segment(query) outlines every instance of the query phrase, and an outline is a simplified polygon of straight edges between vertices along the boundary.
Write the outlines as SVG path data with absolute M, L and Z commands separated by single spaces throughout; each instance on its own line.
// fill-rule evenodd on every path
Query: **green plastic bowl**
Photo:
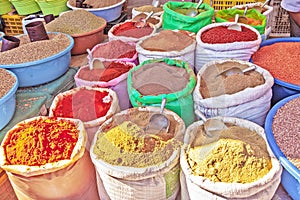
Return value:
M 61 13 L 70 10 L 68 6 L 67 5 L 67 0 L 35 0 L 39 6 L 43 14 L 43 15 L 54 14 L 52 15 L 57 16 Z
M 5 14 L 6 14 L 12 10 L 12 4 L 8 1 L 10 0 L 0 0 L 0 15 Z
M 35 1 L 36 0 L 9 0 L 15 8 L 18 14 L 21 15 L 27 15 L 39 12 L 41 10 L 39 6 Z

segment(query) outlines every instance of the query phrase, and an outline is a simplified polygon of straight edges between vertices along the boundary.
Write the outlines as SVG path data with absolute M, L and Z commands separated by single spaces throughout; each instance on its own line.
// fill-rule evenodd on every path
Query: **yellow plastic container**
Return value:
M 11 11 L 12 9 L 12 4 L 8 1 L 10 0 L 0 0 L 0 15 L 5 14 Z
M 67 7 L 67 1 L 69 0 L 35 0 L 39 6 L 43 14 L 44 15 L 53 14 L 54 16 L 58 16 L 59 14 L 68 10 L 69 10 L 69 7 Z
M 221 10 L 233 7 L 233 6 L 246 4 L 260 2 L 265 2 L 265 0 L 204 0 L 204 3 L 206 3 L 213 7 L 215 11 L 216 10 Z
M 22 23 L 22 19 L 26 16 L 22 16 L 15 14 L 16 15 L 12 15 L 4 14 L 3 16 L 2 14 L 2 19 L 3 19 L 5 24 L 5 28 L 4 30 L 6 35 L 10 35 L 12 36 L 21 34 L 25 33 L 23 32 Z
M 9 0 L 13 5 L 19 15 L 27 15 L 39 12 L 41 10 L 39 6 L 35 1 L 36 0 Z

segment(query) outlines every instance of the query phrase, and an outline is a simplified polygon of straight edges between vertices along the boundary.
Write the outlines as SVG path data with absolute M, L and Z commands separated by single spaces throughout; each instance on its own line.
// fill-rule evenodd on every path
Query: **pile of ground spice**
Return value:
M 91 121 L 101 117 L 105 116 L 110 108 L 112 103 L 112 98 L 107 91 L 103 91 L 91 90 L 83 88 L 73 93 L 68 94 L 66 93 L 57 103 L 53 111 L 53 115 L 56 117 L 63 117 L 80 119 L 84 122 Z
M 300 67 L 299 63 L 300 57 L 300 42 L 279 42 L 273 44 L 262 47 L 252 55 L 252 61 L 259 66 L 269 71 L 273 76 L 273 77 L 286 82 L 300 86 L 300 78 L 299 80 L 300 72 Z
M 115 29 L 111 32 L 116 36 L 120 36 L 136 38 L 141 38 L 145 36 L 149 35 L 153 32 L 154 28 L 150 27 L 148 23 L 145 27 L 136 27 L 136 22 L 132 21 L 128 21 L 121 24 L 114 28 Z
M 96 0 L 85 0 L 81 3 L 84 4 L 86 4 L 90 6 L 92 6 L 93 10 L 95 8 L 99 8 L 108 7 L 116 4 L 122 1 L 120 0 L 100 0 L 102 1 Z M 76 7 L 76 0 L 69 0 L 70 5 L 74 7 Z
M 113 40 L 111 41 L 110 41 L 92 51 L 92 56 L 95 58 L 116 59 L 123 58 L 132 58 L 136 52 L 136 46 L 122 41 L 120 40 Z M 112 50 L 113 48 L 113 52 Z
M 160 137 L 158 135 L 144 134 L 141 128 L 137 125 L 132 122 L 124 121 L 124 122 L 105 133 L 99 134 L 94 148 L 94 152 L 97 156 L 98 159 L 101 159 L 111 164 L 115 165 L 135 167 L 143 167 L 160 164 L 168 159 L 172 154 L 176 146 L 176 142 L 172 139 L 165 141 Z
M 142 19 L 146 19 L 147 15 L 145 13 L 141 13 L 137 15 L 131 20 L 137 22 L 138 22 L 142 20 Z M 160 20 L 154 17 L 151 17 L 145 21 L 148 23 L 150 23 L 154 25 L 158 24 L 160 21 Z
M 146 39 L 142 41 L 141 46 L 143 48 L 150 51 L 160 51 L 164 52 L 175 51 L 180 51 L 184 49 L 193 43 L 194 41 L 191 37 L 187 35 L 180 32 L 176 32 L 171 30 L 162 30 L 156 35 Z
M 28 35 L 23 35 L 19 37 L 20 41 L 20 46 L 16 48 L 7 51 L 1 52 L 0 53 L 0 65 L 7 65 L 23 63 L 35 61 L 43 59 L 52 56 L 61 52 L 67 48 L 70 44 L 70 40 L 69 37 L 64 34 L 59 33 L 57 34 L 48 34 L 49 38 L 49 40 L 44 40 L 32 42 L 30 42 Z
M 143 95 L 152 95 L 167 94 L 177 92 L 185 88 L 187 85 L 190 77 L 186 69 L 174 66 L 169 65 L 164 62 L 157 62 L 153 63 L 145 64 L 137 70 L 133 71 L 132 76 L 132 84 L 135 89 L 139 91 Z
M 84 68 L 81 69 L 78 74 L 78 78 L 89 81 L 102 81 L 107 82 L 120 76 L 123 74 L 128 72 L 133 66 L 122 62 L 103 62 L 105 69 L 101 69 L 99 68 L 90 70 L 88 67 Z
M 3 145 L 8 164 L 13 165 L 17 165 L 38 166 L 59 161 L 61 160 L 70 159 L 74 148 L 78 140 L 78 135 L 79 131 L 76 124 L 70 121 L 61 119 L 51 118 L 41 119 L 43 118 L 39 118 L 32 121 L 25 123 L 22 122 L 18 124 L 16 128 L 13 129 L 8 132 L 8 139 L 6 139 Z
M 210 141 L 205 139 L 193 144 L 186 152 L 186 157 L 189 165 L 194 175 L 198 176 L 202 176 L 207 178 L 214 182 L 239 183 L 250 183 L 259 179 L 268 173 L 272 167 L 271 159 L 267 150 L 266 141 L 255 132 L 248 129 L 237 126 L 229 126 L 228 129 L 221 131 L 220 135 L 214 139 L 216 141 Z M 197 131 L 197 135 L 204 135 L 203 124 Z
M 300 113 L 300 96 L 288 102 L 278 109 L 273 119 L 272 129 L 276 142 L 280 149 L 289 160 L 300 170 Z
M 72 35 L 74 34 L 78 34 L 87 33 L 97 29 L 102 26 L 106 23 L 105 19 L 104 19 L 93 14 L 83 9 L 79 9 L 81 10 L 76 10 L 64 13 L 64 14 L 49 23 L 45 25 L 46 30 L 49 32 L 60 32 Z
M 214 44 L 221 44 L 237 42 L 241 42 L 254 41 L 258 39 L 258 37 L 256 33 L 248 28 L 244 26 L 241 27 L 243 31 L 231 30 L 227 28 L 229 27 L 225 26 L 218 26 L 209 29 L 205 31 L 201 34 L 200 38 L 203 43 Z
M 0 68 L 0 78 L 1 82 L 0 87 L 0 99 L 6 95 L 12 88 L 16 82 L 16 78 L 9 73 L 6 69 L 2 68 Z
M 258 72 L 253 70 L 245 73 L 246 74 L 237 74 L 229 76 L 218 76 L 219 73 L 234 66 L 244 69 L 250 66 L 232 61 L 228 61 L 230 62 L 218 63 L 213 66 L 207 67 L 205 71 L 201 74 L 200 85 L 200 90 L 199 88 L 200 93 L 204 99 L 207 98 L 219 96 L 225 94 L 234 94 L 243 90 L 247 88 L 255 87 L 261 85 L 265 83 L 264 77 Z
M 163 8 L 161 7 L 155 7 L 151 5 L 146 5 L 142 6 L 134 8 L 136 11 L 142 12 L 146 12 L 150 13 L 152 10 L 154 13 L 161 12 L 163 11 Z

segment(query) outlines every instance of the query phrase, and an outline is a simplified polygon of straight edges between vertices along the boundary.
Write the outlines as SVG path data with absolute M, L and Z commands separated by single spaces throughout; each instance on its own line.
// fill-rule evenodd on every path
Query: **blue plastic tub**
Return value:
M 1 130 L 9 123 L 13 116 L 15 112 L 16 104 L 16 92 L 19 85 L 18 79 L 16 75 L 12 72 L 8 70 L 7 70 L 10 74 L 16 78 L 16 81 L 14 85 L 6 95 L 1 98 L 0 99 L 0 130 Z
M 16 74 L 19 80 L 19 87 L 26 87 L 39 85 L 54 80 L 64 74 L 68 70 L 71 58 L 71 50 L 74 45 L 74 41 L 72 37 L 66 34 L 70 40 L 70 45 L 64 50 L 59 53 L 49 57 L 43 59 L 30 62 L 23 63 L 10 65 L 1 65 L 0 63 L 0 68 L 5 68 L 10 70 Z
M 291 96 L 290 96 L 283 99 L 274 105 L 267 115 L 265 125 L 265 129 L 267 140 L 272 150 L 275 155 L 280 161 L 283 167 L 283 172 L 281 178 L 281 183 L 290 196 L 295 200 L 300 200 L 300 170 L 294 165 L 289 161 L 280 149 L 275 140 L 272 129 L 273 119 L 278 109 L 282 107 L 285 104 L 295 98 L 300 97 L 300 94 L 296 94 Z
M 5 37 L 5 33 L 4 32 L 0 32 L 0 40 L 1 42 L 4 35 Z
M 280 80 L 276 78 L 274 78 L 274 85 L 272 88 L 273 95 L 271 100 L 271 104 L 274 105 L 279 101 L 284 98 L 292 95 L 300 93 L 300 86 L 283 81 Z M 286 38 L 274 38 L 265 40 L 261 43 L 260 47 L 271 45 L 275 43 L 282 42 L 300 42 L 300 37 L 290 37 Z M 253 62 L 252 60 L 249 61 Z
M 68 0 L 67 5 L 70 9 L 74 10 L 83 9 L 84 9 L 96 15 L 97 16 L 104 18 L 107 22 L 110 22 L 115 20 L 119 18 L 121 15 L 123 4 L 124 4 L 126 0 L 122 0 L 122 1 L 118 3 L 111 6 L 100 8 L 90 8 L 92 9 L 80 8 L 74 7 L 68 3 L 70 2 Z

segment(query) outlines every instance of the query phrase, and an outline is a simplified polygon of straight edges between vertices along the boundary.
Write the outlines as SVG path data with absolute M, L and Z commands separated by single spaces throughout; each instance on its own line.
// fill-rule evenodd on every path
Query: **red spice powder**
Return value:
M 136 49 L 135 45 L 132 45 L 128 43 L 124 42 L 120 40 L 112 40 L 98 48 L 92 53 L 93 57 L 98 58 L 114 59 L 123 58 L 131 58 L 135 55 L 136 51 Z
M 133 65 L 129 65 L 125 63 L 117 62 L 103 62 L 103 63 L 106 68 L 104 69 L 94 69 L 90 70 L 88 67 L 84 68 L 82 68 L 79 72 L 78 77 L 83 80 L 92 81 L 102 81 L 107 82 L 118 77 L 127 72 L 131 69 Z
M 279 42 L 271 45 L 266 46 L 262 47 L 256 52 L 252 56 L 252 61 L 259 66 L 267 70 L 271 73 L 273 77 L 291 84 L 300 85 L 300 78 L 299 80 L 300 72 L 300 53 L 299 55 L 300 49 L 300 42 Z
M 153 32 L 154 29 L 152 27 L 148 26 L 146 26 L 142 28 L 138 28 L 135 26 L 135 22 L 134 22 L 128 21 L 130 22 L 126 22 L 117 27 L 113 32 L 114 35 L 119 36 L 124 36 L 128 37 L 139 38 L 149 35 Z
M 38 166 L 59 161 L 60 160 L 70 159 L 71 155 L 76 144 L 78 140 L 78 130 L 76 124 L 70 121 L 61 119 L 54 118 L 48 117 L 50 118 L 38 118 L 34 120 L 27 123 L 19 123 L 17 128 L 13 129 L 8 133 L 8 137 L 5 141 L 3 146 L 5 151 L 5 154 L 9 164 L 13 165 L 17 165 Z
M 102 91 L 90 90 L 83 88 L 71 95 L 66 95 L 58 102 L 56 107 L 53 111 L 54 116 L 58 117 L 62 117 L 75 118 L 82 120 L 84 122 L 90 121 L 105 116 L 107 112 L 110 108 L 112 101 L 107 102 L 103 102 L 103 98 L 110 94 L 106 91 Z M 111 100 L 113 98 L 110 96 Z
M 253 31 L 243 26 L 242 27 L 242 31 L 231 30 L 226 26 L 219 26 L 207 30 L 201 34 L 201 41 L 205 43 L 214 44 L 231 43 L 236 42 L 240 42 L 253 41 L 258 39 L 258 38 L 257 34 Z

